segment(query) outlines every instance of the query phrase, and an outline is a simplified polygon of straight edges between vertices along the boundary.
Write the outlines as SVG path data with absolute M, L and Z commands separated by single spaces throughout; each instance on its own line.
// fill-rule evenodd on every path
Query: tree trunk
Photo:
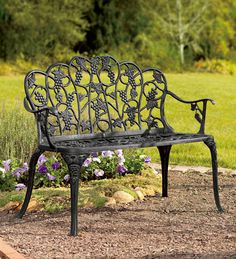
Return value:
M 177 13 L 178 21 L 178 35 L 179 55 L 181 64 L 183 67 L 185 62 L 184 53 L 184 27 L 182 21 L 182 4 L 181 0 L 176 0 Z

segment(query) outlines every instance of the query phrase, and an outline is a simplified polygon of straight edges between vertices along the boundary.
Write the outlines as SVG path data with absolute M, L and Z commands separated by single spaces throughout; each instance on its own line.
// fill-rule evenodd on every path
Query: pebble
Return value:
M 124 191 L 118 191 L 114 193 L 113 196 L 113 197 L 117 203 L 128 203 L 133 201 L 134 199 L 134 197 L 128 193 Z

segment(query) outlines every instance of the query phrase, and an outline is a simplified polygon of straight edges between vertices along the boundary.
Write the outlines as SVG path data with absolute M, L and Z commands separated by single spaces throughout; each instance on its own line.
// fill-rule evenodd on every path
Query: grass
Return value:
M 157 193 L 161 192 L 161 179 L 159 176 L 155 176 L 152 171 L 148 168 L 146 168 L 141 175 L 126 175 L 123 177 L 115 179 L 107 179 L 96 181 L 90 181 L 86 183 L 81 183 L 78 203 L 79 207 L 90 206 L 97 207 L 103 207 L 109 197 L 111 197 L 116 191 L 121 190 L 125 191 L 129 193 L 137 199 L 137 196 L 134 190 L 135 187 L 140 187 L 144 194 Z M 51 213 L 53 213 L 70 207 L 70 188 L 41 188 L 33 191 L 32 198 L 36 200 L 40 205 L 41 209 Z M 0 208 L 4 206 L 11 201 L 15 201 L 22 202 L 24 198 L 25 191 L 18 192 L 14 191 L 9 192 L 0 192 Z
M 167 74 L 166 76 L 168 81 L 169 89 L 184 99 L 191 100 L 208 97 L 213 99 L 217 102 L 215 106 L 208 104 L 206 126 L 206 133 L 214 136 L 217 143 L 219 166 L 231 168 L 236 168 L 236 164 L 235 160 L 236 154 L 236 116 L 235 112 L 236 102 L 236 91 L 235 87 L 236 77 L 228 75 L 203 73 L 185 73 L 181 74 Z M 6 159 L 11 155 L 25 156 L 19 153 L 25 149 L 30 152 L 35 144 L 36 134 L 33 116 L 23 111 L 23 107 L 22 102 L 24 94 L 23 83 L 23 76 L 0 76 L 0 101 L 4 104 L 2 108 L 6 113 L 0 112 L 0 139 L 2 147 L 0 154 L 0 159 Z M 186 132 L 196 132 L 199 126 L 198 122 L 194 119 L 194 114 L 190 109 L 191 106 L 179 103 L 168 97 L 166 103 L 166 116 L 170 125 L 177 131 Z M 175 164 L 198 165 L 210 166 L 210 155 L 209 151 L 205 145 L 201 143 L 196 143 L 192 144 L 178 145 L 173 146 L 170 159 L 170 163 Z M 156 148 L 149 148 L 144 152 L 152 156 L 153 161 L 159 161 L 159 156 Z M 14 121 L 11 110 L 19 116 Z M 14 147 L 20 150 L 15 154 L 11 151 Z M 10 126 L 18 122 L 17 126 Z M 20 143 L 16 141 L 17 137 L 20 141 Z M 13 122 L 5 122 L 11 120 Z M 23 134 L 26 136 L 24 140 Z

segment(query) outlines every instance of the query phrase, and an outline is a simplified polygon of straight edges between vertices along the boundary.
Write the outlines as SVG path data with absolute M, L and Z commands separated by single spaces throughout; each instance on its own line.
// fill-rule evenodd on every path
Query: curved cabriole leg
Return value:
M 217 208 L 219 212 L 223 212 L 223 210 L 220 204 L 220 201 L 218 187 L 218 168 L 217 155 L 216 146 L 215 142 L 213 138 L 209 138 L 203 142 L 209 147 L 211 153 L 212 167 L 213 181 L 214 197 L 216 205 Z
M 29 177 L 27 186 L 27 190 L 23 204 L 19 212 L 16 216 L 18 218 L 22 218 L 26 211 L 31 197 L 34 182 L 35 170 L 38 159 L 43 152 L 41 149 L 37 148 L 34 152 L 32 156 L 31 157 L 29 165 L 29 169 L 28 174 L 29 172 Z
M 158 148 L 160 155 L 161 159 L 162 173 L 162 197 L 168 197 L 168 172 L 169 156 L 171 148 L 171 146 L 159 146 Z
M 78 210 L 78 189 L 80 174 L 80 170 L 83 163 L 88 156 L 84 154 L 82 155 L 63 153 L 61 154 L 67 165 L 69 170 L 70 178 L 71 199 L 71 228 L 70 235 L 75 236 L 77 235 L 78 229 L 78 222 L 77 218 Z

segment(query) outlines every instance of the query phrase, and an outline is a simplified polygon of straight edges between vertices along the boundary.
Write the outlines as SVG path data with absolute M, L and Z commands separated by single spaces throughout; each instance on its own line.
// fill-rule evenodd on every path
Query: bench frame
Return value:
M 26 195 L 20 211 L 16 216 L 21 219 L 26 211 L 31 197 L 34 181 L 35 172 L 38 159 L 44 151 L 60 152 L 68 166 L 70 177 L 71 201 L 71 235 L 76 237 L 78 230 L 77 212 L 78 208 L 78 190 L 80 174 L 80 170 L 84 162 L 91 152 L 109 149 L 113 150 L 121 148 L 157 146 L 161 158 L 162 174 L 162 197 L 168 197 L 168 171 L 169 157 L 172 145 L 177 144 L 203 141 L 209 149 L 211 154 L 214 197 L 218 212 L 223 212 L 220 202 L 218 188 L 218 171 L 216 146 L 213 136 L 204 134 L 207 102 L 215 103 L 210 99 L 202 99 L 191 101 L 185 101 L 167 89 L 167 82 L 162 72 L 155 68 L 149 68 L 142 70 L 133 62 L 119 62 L 109 56 L 102 56 L 89 59 L 74 56 L 68 64 L 57 63 L 50 66 L 46 72 L 35 70 L 28 73 L 25 78 L 25 89 L 26 95 L 24 102 L 25 109 L 34 114 L 36 119 L 38 132 L 38 146 L 31 157 L 29 165 L 29 176 Z M 183 104 L 190 105 L 190 109 L 195 112 L 195 119 L 200 123 L 200 128 L 197 134 L 188 134 L 176 133 L 166 120 L 164 105 L 167 94 Z M 77 97 L 79 115 L 76 117 L 72 101 Z M 103 83 L 100 74 L 106 72 L 111 83 Z M 83 73 L 86 73 L 90 80 L 87 84 L 81 85 Z M 113 119 L 109 112 L 111 106 L 120 117 Z M 122 100 L 126 109 L 119 111 L 118 98 Z M 81 119 L 80 113 L 88 111 L 89 120 Z M 78 133 L 70 136 L 63 134 L 71 131 L 74 126 Z M 145 73 L 152 73 L 152 79 L 144 80 Z M 73 92 L 68 92 L 66 87 L 71 83 L 74 87 Z M 39 75 L 45 79 L 44 84 L 36 82 Z M 119 82 L 126 87 L 122 91 L 117 88 Z M 85 104 L 86 109 L 81 108 L 82 100 L 88 98 Z M 150 115 L 144 120 L 142 114 L 143 110 Z M 64 111 L 58 111 L 61 105 L 67 106 Z M 56 118 L 57 125 L 50 121 L 50 117 Z M 59 136 L 54 136 L 55 128 L 59 129 Z M 147 102 L 142 106 L 141 102 L 144 97 Z M 112 92 L 106 92 L 113 86 L 115 90 Z M 115 128 L 122 128 L 121 132 L 117 133 Z M 137 106 L 133 107 L 130 102 L 136 102 Z M 136 126 L 136 130 L 130 130 L 131 126 Z M 98 82 L 94 83 L 94 77 L 98 78 Z M 97 94 L 96 98 L 92 99 L 92 94 Z M 149 86 L 149 93 L 144 91 Z M 63 102 L 63 94 L 67 101 Z M 55 96 L 53 101 L 51 91 Z M 71 120 L 75 115 L 75 122 Z M 122 137 L 126 139 L 126 142 L 122 141 Z M 136 90 L 139 86 L 140 92 Z M 84 91 L 82 95 L 79 90 Z M 73 78 L 72 69 L 75 75 Z M 101 128 L 106 125 L 105 129 Z M 117 139 L 121 139 L 120 143 Z

